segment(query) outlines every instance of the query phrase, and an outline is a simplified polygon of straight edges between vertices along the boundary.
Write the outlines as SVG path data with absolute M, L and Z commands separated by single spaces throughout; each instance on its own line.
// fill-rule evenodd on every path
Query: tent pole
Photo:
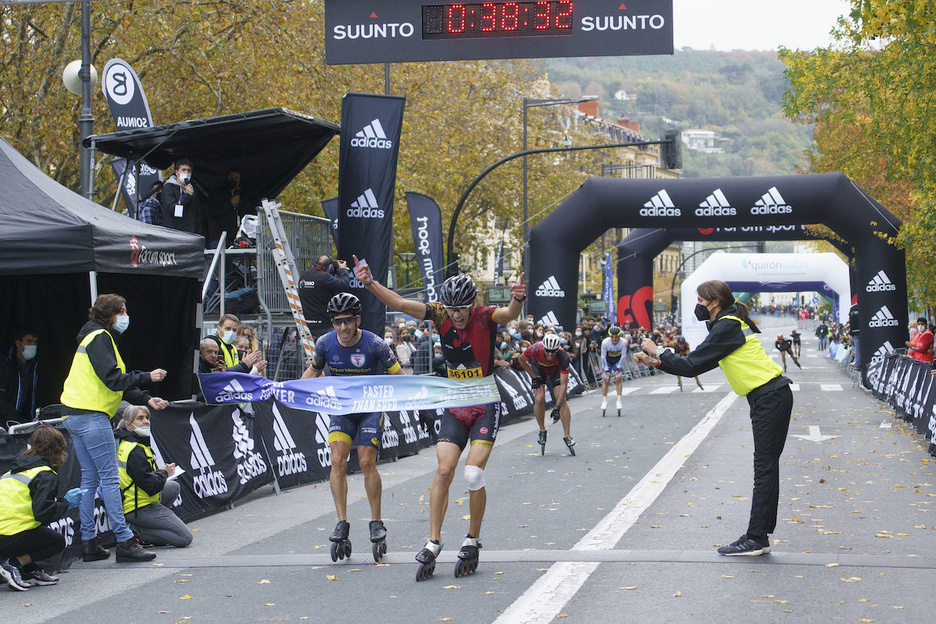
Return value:
M 96 276 L 96 271 L 90 271 L 89 274 L 90 289 L 91 301 L 91 306 L 93 306 L 98 296 L 98 292 Z

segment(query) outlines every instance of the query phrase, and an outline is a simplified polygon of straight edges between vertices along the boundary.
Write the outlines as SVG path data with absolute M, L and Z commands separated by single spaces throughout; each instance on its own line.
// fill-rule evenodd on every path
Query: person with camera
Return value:
M 162 225 L 174 229 L 204 236 L 206 232 L 206 225 L 194 184 L 193 179 L 193 164 L 189 159 L 181 158 L 175 162 L 174 174 L 167 179 L 163 185 L 161 193 L 161 203 Z
M 351 275 L 346 262 L 341 260 L 334 262 L 331 257 L 326 254 L 321 254 L 311 268 L 301 273 L 298 286 L 299 295 L 305 319 L 313 338 L 317 339 L 332 330 L 331 320 L 327 312 L 328 303 L 334 295 L 344 292 L 351 293 Z

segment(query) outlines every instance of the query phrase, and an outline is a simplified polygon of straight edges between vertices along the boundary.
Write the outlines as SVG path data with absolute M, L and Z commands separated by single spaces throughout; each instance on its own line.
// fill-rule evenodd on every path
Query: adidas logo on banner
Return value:
M 736 209 L 732 207 L 723 193 L 720 189 L 716 189 L 712 194 L 707 197 L 705 201 L 700 204 L 700 208 L 695 210 L 695 216 L 733 216 L 737 214 Z
M 565 297 L 565 292 L 561 289 L 555 276 L 551 276 L 539 286 L 535 292 L 535 295 L 541 297 Z
M 337 400 L 337 396 L 333 386 L 329 386 L 322 390 L 318 390 L 315 394 L 310 394 L 306 399 L 306 404 L 312 408 L 323 408 L 335 411 L 341 411 L 343 407 L 341 402 Z
M 393 148 L 393 142 L 387 138 L 379 119 L 374 119 L 371 123 L 364 127 L 364 129 L 356 133 L 355 137 L 351 139 L 351 147 L 389 149 Z
M 351 207 L 347 212 L 347 217 L 370 218 L 384 218 L 384 211 L 380 209 L 375 195 L 372 189 L 368 188 L 364 193 L 357 198 L 357 200 L 351 203 Z
M 235 445 L 233 456 L 238 460 L 237 471 L 241 486 L 247 483 L 253 478 L 264 474 L 267 470 L 267 466 L 261 455 L 254 451 L 255 443 L 241 416 L 241 412 L 238 408 L 232 412 L 233 428 L 233 438 Z
M 786 204 L 786 202 L 782 197 L 776 187 L 772 187 L 768 192 L 763 195 L 761 199 L 757 201 L 750 211 L 752 215 L 788 214 L 793 212 L 792 207 Z
M 316 430 L 315 439 L 316 443 L 319 447 L 316 452 L 321 466 L 325 469 L 331 465 L 331 450 L 328 442 L 329 428 L 329 419 L 324 415 L 320 413 L 315 413 Z
M 882 359 L 890 353 L 894 351 L 894 348 L 890 341 L 886 341 L 874 354 L 871 359 L 871 361 L 874 361 Z
M 243 402 L 250 402 L 254 399 L 252 393 L 246 392 L 242 385 L 236 380 L 231 380 L 215 398 L 215 403 L 223 403 L 232 401 Z
M 512 386 L 508 380 L 495 377 L 497 381 L 501 382 L 501 386 L 506 390 L 510 397 L 515 410 L 519 410 L 528 407 L 528 402 L 526 398 Z
M 191 414 L 189 420 L 192 431 L 190 438 L 190 444 L 192 451 L 190 462 L 191 468 L 200 472 L 193 476 L 193 488 L 196 494 L 202 499 L 223 494 L 228 492 L 227 482 L 221 472 L 210 469 L 216 464 L 206 443 L 202 431 Z
M 550 311 L 542 317 L 539 322 L 545 326 L 547 326 L 551 324 L 555 325 L 559 325 L 558 319 L 553 311 Z
M 297 446 L 279 411 L 278 406 L 274 403 L 272 408 L 273 416 L 274 447 L 279 453 L 276 458 L 277 474 L 282 477 L 288 475 L 306 472 L 308 468 L 305 455 L 297 450 Z
M 886 305 L 885 305 L 874 315 L 868 325 L 868 326 L 873 328 L 882 327 L 896 327 L 899 323 L 893 316 Z
M 675 207 L 666 190 L 662 190 L 652 197 L 650 201 L 644 204 L 644 208 L 638 213 L 642 216 L 663 217 L 676 217 L 681 216 L 681 210 Z
M 883 270 L 880 270 L 868 284 L 866 288 L 866 292 L 876 292 L 895 291 L 896 287 L 884 272 Z

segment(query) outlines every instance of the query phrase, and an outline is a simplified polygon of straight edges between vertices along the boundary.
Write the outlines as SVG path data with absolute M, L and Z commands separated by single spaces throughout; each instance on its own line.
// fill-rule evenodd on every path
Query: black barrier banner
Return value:
M 401 97 L 350 93 L 343 97 L 342 108 L 339 171 L 339 201 L 338 256 L 353 266 L 352 254 L 365 260 L 371 268 L 374 278 L 383 281 L 388 272 L 392 249 L 392 223 L 396 173 L 405 99 Z M 385 324 L 385 306 L 365 289 L 354 276 L 351 284 L 355 294 L 362 300 L 362 327 L 376 333 L 382 332 Z
M 438 290 L 445 278 L 443 247 L 441 211 L 437 203 L 427 196 L 417 193 L 407 192 L 405 195 L 410 217 L 412 233 L 415 245 L 416 260 L 419 266 L 423 284 L 426 292 L 426 302 L 439 301 Z
M 152 434 L 165 461 L 174 462 L 186 471 L 178 478 L 181 488 L 181 503 L 174 510 L 183 520 L 225 506 L 261 486 L 273 482 L 273 473 L 261 451 L 262 446 L 257 442 L 254 418 L 245 414 L 237 407 L 182 403 L 169 405 L 152 423 Z
M 108 61 L 103 71 L 102 88 L 107 100 L 118 131 L 140 128 L 148 128 L 154 126 L 148 103 L 138 75 L 126 61 L 116 58 Z M 137 218 L 137 197 L 143 198 L 154 182 L 161 180 L 161 173 L 145 163 L 140 163 L 139 172 L 132 170 L 128 172 L 121 190 L 126 205 L 132 218 Z M 127 166 L 127 161 L 122 158 L 114 158 L 111 163 L 116 177 L 119 181 Z M 136 183 L 139 178 L 139 189 Z
M 340 205 L 337 197 L 323 200 L 321 202 L 324 213 L 331 223 L 330 233 L 333 242 L 337 250 L 338 244 L 339 206 Z
M 527 374 L 522 375 L 509 367 L 507 370 L 498 370 L 494 373 L 494 377 L 497 382 L 502 398 L 502 410 L 512 419 L 531 412 L 533 404 L 533 399 Z
M 305 483 L 321 482 L 328 479 L 331 461 L 327 441 L 327 418 L 315 413 L 291 409 L 276 402 L 252 403 L 255 412 L 257 433 L 266 458 L 273 471 L 280 486 L 285 488 Z

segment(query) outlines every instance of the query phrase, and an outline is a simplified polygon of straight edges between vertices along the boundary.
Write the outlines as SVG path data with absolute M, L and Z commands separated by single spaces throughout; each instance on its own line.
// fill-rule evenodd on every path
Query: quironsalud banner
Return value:
M 495 380 L 490 376 L 478 379 L 458 380 L 426 376 L 392 375 L 373 375 L 349 377 L 328 376 L 319 378 L 277 382 L 258 376 L 241 373 L 199 373 L 199 380 L 207 404 L 232 404 L 264 401 L 272 397 L 290 407 L 333 415 L 384 411 L 423 410 L 471 406 L 502 401 Z

